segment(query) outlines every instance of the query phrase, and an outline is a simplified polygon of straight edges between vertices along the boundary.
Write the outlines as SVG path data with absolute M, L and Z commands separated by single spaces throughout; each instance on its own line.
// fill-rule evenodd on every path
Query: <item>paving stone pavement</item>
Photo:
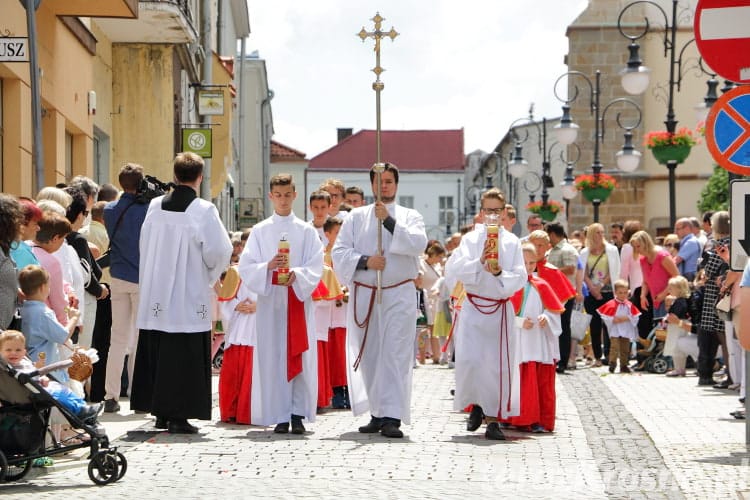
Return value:
M 114 442 L 128 459 L 128 473 L 117 483 L 98 488 L 87 478 L 85 456 L 57 458 L 54 468 L 36 469 L 22 482 L 0 485 L 2 498 L 58 498 L 59 494 L 80 498 L 138 497 L 143 498 L 464 498 L 468 496 L 491 496 L 526 498 L 736 498 L 739 490 L 749 490 L 743 425 L 728 420 L 728 412 L 737 408 L 736 397 L 695 387 L 696 378 L 669 379 L 658 375 L 608 375 L 602 370 L 580 370 L 558 377 L 557 423 L 554 434 L 529 434 L 508 430 L 506 442 L 487 442 L 481 430 L 471 434 L 465 430 L 465 415 L 452 410 L 453 371 L 441 366 L 425 365 L 415 369 L 411 426 L 404 426 L 405 438 L 399 441 L 356 432 L 368 418 L 353 418 L 348 411 L 328 411 L 309 424 L 306 436 L 274 435 L 271 429 L 200 421 L 201 433 L 195 436 L 176 436 L 154 431 L 150 423 L 131 430 Z

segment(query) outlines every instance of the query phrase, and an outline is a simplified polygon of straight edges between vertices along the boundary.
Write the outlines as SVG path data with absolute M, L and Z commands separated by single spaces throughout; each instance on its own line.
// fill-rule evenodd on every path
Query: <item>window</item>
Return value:
M 441 225 L 452 224 L 454 216 L 453 209 L 453 196 L 439 196 L 439 224 Z
M 414 197 L 412 196 L 399 196 L 399 205 L 400 205 L 407 208 L 414 208 Z
M 93 145 L 94 177 L 94 181 L 101 185 L 101 184 L 110 182 L 109 159 L 109 137 L 102 131 L 98 128 L 94 127 Z

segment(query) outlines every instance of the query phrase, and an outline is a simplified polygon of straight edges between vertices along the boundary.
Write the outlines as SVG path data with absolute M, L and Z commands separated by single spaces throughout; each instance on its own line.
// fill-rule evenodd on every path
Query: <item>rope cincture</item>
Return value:
M 375 286 L 355 281 L 354 296 L 354 320 L 356 325 L 360 328 L 364 328 L 364 334 L 358 355 L 353 365 L 354 371 L 357 371 L 362 358 L 369 330 L 369 324 L 374 303 L 377 287 Z M 370 296 L 366 316 L 363 321 L 359 321 L 357 317 L 357 306 L 358 288 L 363 287 L 370 290 Z M 381 290 L 385 290 L 398 287 L 410 282 L 414 282 L 414 279 L 407 279 L 393 285 L 382 287 Z

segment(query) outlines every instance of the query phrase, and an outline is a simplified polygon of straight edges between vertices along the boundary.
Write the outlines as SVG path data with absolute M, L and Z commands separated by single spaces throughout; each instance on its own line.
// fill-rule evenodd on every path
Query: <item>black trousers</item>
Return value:
M 560 354 L 560 358 L 558 362 L 558 370 L 562 371 L 566 369 L 570 355 L 571 343 L 571 337 L 570 322 L 573 309 L 575 305 L 575 298 L 570 298 L 565 304 L 565 309 L 561 316 L 561 322 L 562 332 L 558 339 Z
M 587 313 L 591 315 L 591 320 L 589 326 L 592 346 L 594 353 L 595 359 L 602 359 L 602 353 L 607 360 L 610 348 L 610 339 L 606 327 L 603 322 L 600 315 L 595 311 L 601 306 L 613 298 L 613 292 L 601 293 L 602 298 L 598 300 L 591 295 L 584 299 L 584 306 Z M 602 350 L 602 342 L 603 344 L 603 353 Z
M 210 356 L 211 348 L 210 331 L 191 333 L 176 333 L 153 330 L 140 330 L 131 393 L 131 409 L 152 413 L 154 416 L 168 419 L 184 419 L 195 418 L 205 420 L 211 420 L 211 367 Z
M 697 363 L 697 369 L 700 379 L 709 380 L 713 379 L 713 372 L 717 351 L 719 344 L 719 339 L 715 332 L 705 330 L 699 327 L 698 332 L 698 343 L 699 353 Z
M 106 369 L 111 337 L 112 313 L 110 297 L 105 298 L 97 301 L 97 306 L 95 322 L 92 338 L 92 347 L 96 349 L 99 357 L 99 361 L 93 365 L 93 372 L 91 378 L 91 385 L 89 397 L 92 402 L 98 402 L 103 400 L 106 392 L 105 387 Z

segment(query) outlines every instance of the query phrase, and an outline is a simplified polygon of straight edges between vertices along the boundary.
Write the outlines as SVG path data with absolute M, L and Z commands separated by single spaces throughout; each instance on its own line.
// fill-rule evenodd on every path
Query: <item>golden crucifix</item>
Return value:
M 384 70 L 380 64 L 380 59 L 381 39 L 388 36 L 393 41 L 398 34 L 393 27 L 387 32 L 381 30 L 382 23 L 385 19 L 377 12 L 375 16 L 372 20 L 375 23 L 373 31 L 369 32 L 363 27 L 357 35 L 361 38 L 363 43 L 367 38 L 371 38 L 375 40 L 374 50 L 376 55 L 376 67 L 372 70 L 376 75 L 376 80 L 372 86 L 376 94 L 376 162 L 373 167 L 376 174 L 375 180 L 376 186 L 376 198 L 377 202 L 381 202 L 381 175 L 385 167 L 381 159 L 381 92 L 384 88 L 384 84 L 380 81 L 380 76 Z M 376 273 L 377 279 L 377 289 L 376 294 L 378 303 L 381 303 L 382 285 L 382 271 L 378 270 Z M 383 251 L 382 246 L 382 224 L 378 224 L 377 241 L 377 245 L 378 255 L 382 255 Z

